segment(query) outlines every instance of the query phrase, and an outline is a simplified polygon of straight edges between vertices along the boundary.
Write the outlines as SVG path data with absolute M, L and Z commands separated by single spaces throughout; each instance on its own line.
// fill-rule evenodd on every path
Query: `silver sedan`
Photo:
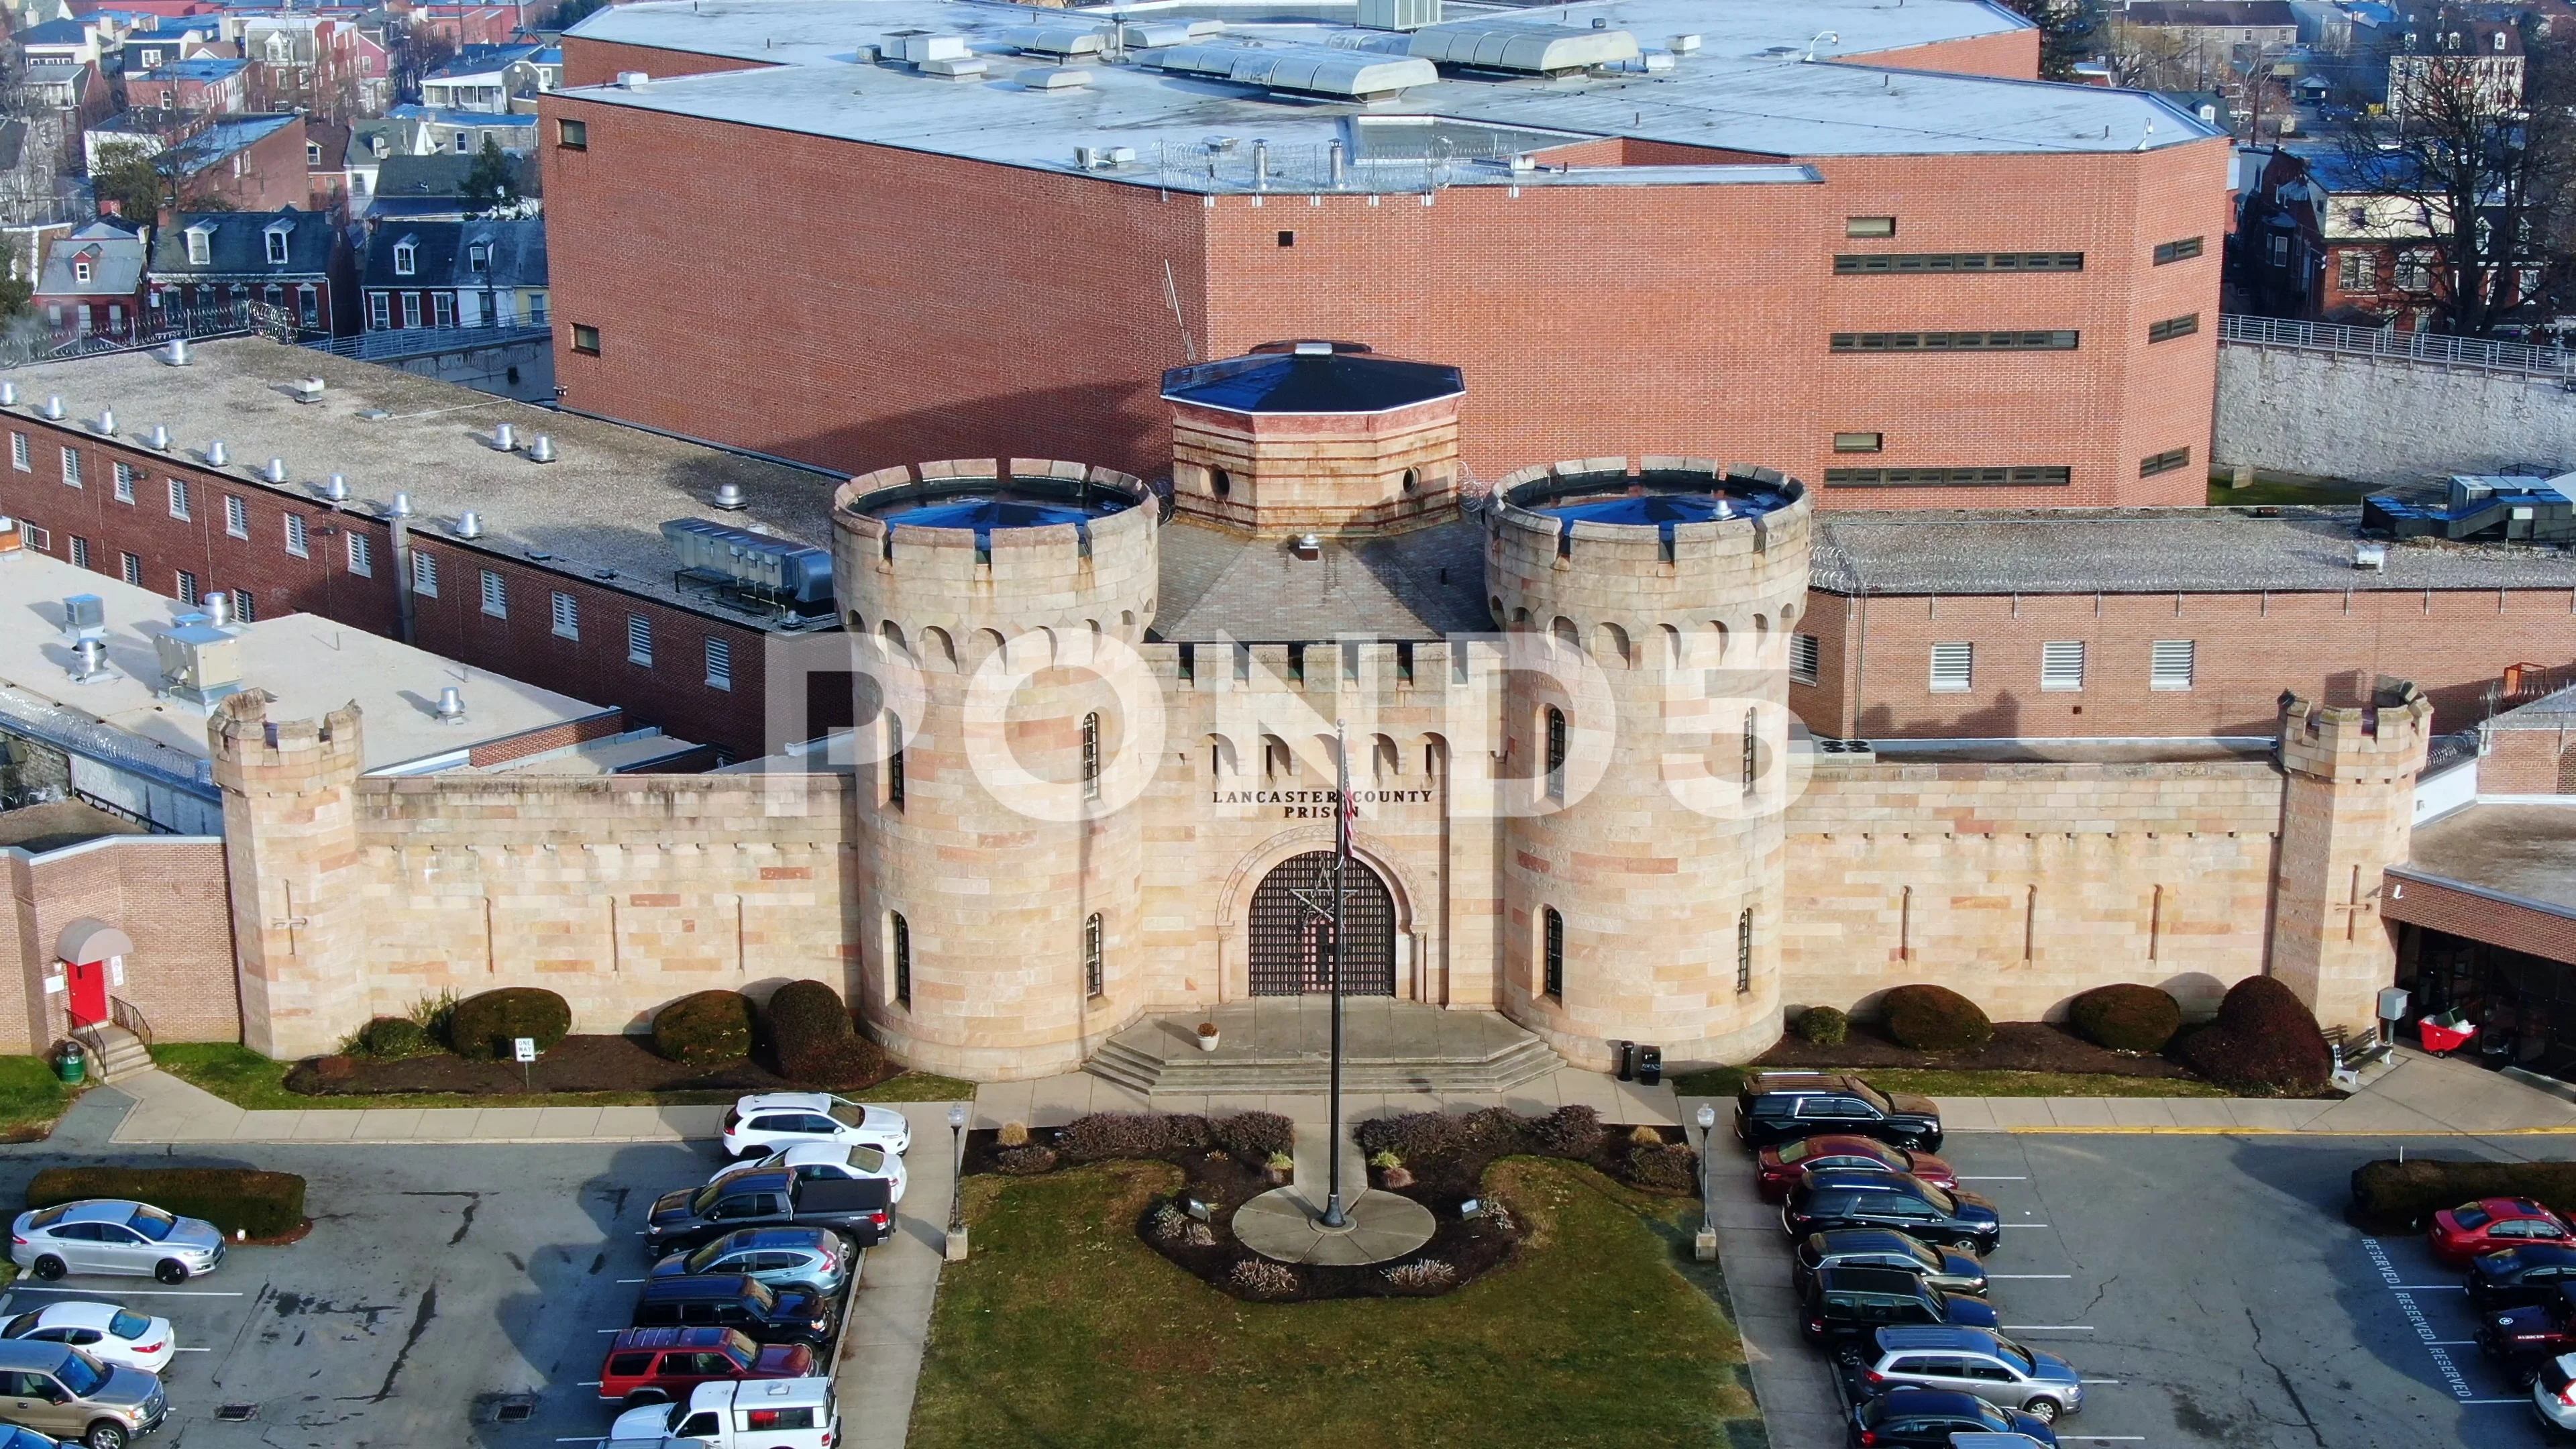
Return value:
M 59 1279 L 67 1273 L 149 1275 L 173 1285 L 219 1266 L 226 1253 L 221 1231 L 203 1220 L 179 1217 L 147 1203 L 101 1199 L 62 1204 L 21 1213 L 13 1222 L 8 1259 L 43 1280 Z

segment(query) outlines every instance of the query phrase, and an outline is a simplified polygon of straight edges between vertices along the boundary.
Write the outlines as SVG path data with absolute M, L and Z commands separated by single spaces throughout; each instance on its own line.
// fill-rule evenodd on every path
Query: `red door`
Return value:
M 68 1010 L 72 1025 L 76 1027 L 104 1022 L 109 1018 L 107 966 L 103 960 L 85 963 L 65 963 L 68 979 Z

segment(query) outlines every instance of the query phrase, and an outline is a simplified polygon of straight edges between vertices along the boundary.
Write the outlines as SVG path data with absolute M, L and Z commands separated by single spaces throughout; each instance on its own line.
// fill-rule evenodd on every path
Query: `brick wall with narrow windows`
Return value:
M 91 568 L 179 598 L 183 575 L 200 591 L 250 591 L 262 619 L 302 611 L 394 638 L 400 631 L 397 585 L 405 585 L 386 522 L 369 514 L 333 510 L 297 487 L 274 487 L 241 473 L 211 471 L 191 452 L 160 454 L 27 417 L 11 420 L 11 466 L 0 466 L 0 510 L 43 529 L 48 554 L 72 561 L 76 541 Z M 413 591 L 418 646 L 487 670 L 624 710 L 631 727 L 651 725 L 744 759 L 763 752 L 763 635 L 758 630 L 627 594 L 451 539 L 433 529 L 413 533 L 416 550 L 439 572 L 436 598 Z M 623 622 L 630 614 L 652 619 L 658 648 L 651 668 L 629 663 Z M 572 596 L 584 621 L 578 640 L 559 637 L 550 625 L 553 594 Z M 705 645 L 719 640 L 732 670 L 729 689 L 709 685 Z M 481 577 L 487 570 L 504 580 L 507 618 L 487 612 Z M 69 486 L 60 460 L 65 447 L 81 458 L 81 487 Z M 29 468 L 15 467 L 22 435 Z M 367 570 L 352 569 L 353 549 Z
M 1556 458 L 1659 452 L 1757 461 L 1821 481 L 1838 432 L 1881 432 L 1877 467 L 1907 471 L 1897 486 L 1824 487 L 1825 506 L 2199 504 L 2204 480 L 2192 466 L 2141 477 L 2141 459 L 2180 448 L 2206 456 L 2216 341 L 2212 328 L 2150 345 L 2151 322 L 2216 310 L 2220 250 L 2156 267 L 2156 246 L 2227 230 L 2226 142 L 2085 155 L 1826 158 L 1820 185 L 1451 188 L 1432 194 L 1203 197 L 625 108 L 556 93 L 543 115 L 587 126 L 585 149 L 546 145 L 550 249 L 562 256 L 557 367 L 569 407 L 855 472 L 924 457 L 1056 455 L 1156 475 L 1169 466 L 1169 421 L 1155 395 L 1162 368 L 1290 336 L 1340 337 L 1464 368 L 1466 461 L 1485 477 Z M 733 228 L 744 179 L 821 207 L 744 283 L 710 293 L 693 270 L 708 237 Z M 1856 275 L 1835 272 L 1838 254 L 2082 253 L 2082 270 Z M 2071 350 L 1835 354 L 1832 333 L 2075 332 Z M 817 305 L 862 308 L 872 323 L 865 346 L 810 323 Z M 2064 469 L 1934 486 L 1911 469 Z M 1568 316 L 1580 308 L 1587 345 L 1563 348 L 1531 320 Z M 1893 216 L 1893 234 L 1857 240 L 1844 234 L 1848 216 Z M 669 181 L 646 198 L 619 179 L 646 160 Z M 918 228 L 923 214 L 982 217 L 966 234 Z
M 2569 663 L 2576 646 L 2576 592 L 2560 590 L 2358 591 L 2351 593 L 1884 596 L 1852 597 L 1812 590 L 1799 628 L 1818 638 L 1819 683 L 1791 687 L 1790 706 L 1817 734 L 1837 737 L 1934 738 L 2269 735 L 2277 728 L 2277 697 L 2286 686 L 2333 706 L 2366 702 L 2377 674 L 2415 680 L 2436 706 L 2436 729 L 2463 729 L 2484 716 L 2486 689 L 2514 662 Z M 2049 643 L 2084 644 L 2081 689 L 2046 688 L 2042 672 Z M 1933 651 L 1944 644 L 1969 644 L 1974 652 L 1966 689 L 1933 688 Z M 2158 643 L 2190 645 L 2190 678 L 2167 677 L 2159 686 L 2154 671 Z

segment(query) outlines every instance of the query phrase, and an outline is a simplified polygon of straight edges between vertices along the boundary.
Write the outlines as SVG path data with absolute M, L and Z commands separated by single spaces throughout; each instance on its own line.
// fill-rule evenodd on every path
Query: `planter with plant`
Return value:
M 1196 1034 L 1198 1044 L 1203 1051 L 1214 1052 L 1218 1048 L 1220 1037 L 1219 1028 L 1212 1022 L 1203 1022 L 1198 1026 Z

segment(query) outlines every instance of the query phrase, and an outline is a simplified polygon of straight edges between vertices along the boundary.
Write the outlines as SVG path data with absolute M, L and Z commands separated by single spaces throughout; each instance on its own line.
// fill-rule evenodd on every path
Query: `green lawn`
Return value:
M 732 1102 L 740 1094 L 729 1092 L 622 1092 L 499 1094 L 430 1093 L 328 1096 L 287 1092 L 281 1081 L 292 1063 L 273 1060 L 235 1043 L 158 1044 L 150 1049 L 159 1067 L 236 1105 L 254 1110 L 558 1106 L 581 1105 L 700 1105 Z M 971 1083 L 926 1073 L 907 1072 L 862 1092 L 847 1094 L 855 1100 L 881 1102 L 971 1100 L 976 1087 Z
M 1846 1068 L 1882 1091 L 1957 1097 L 2120 1097 L 2141 1098 L 2224 1097 L 2232 1095 L 2216 1085 L 2195 1079 L 2134 1077 L 2102 1074 L 1887 1068 Z M 1732 1097 L 1753 1067 L 1731 1066 L 1678 1074 L 1670 1079 L 1678 1095 Z
M 1259 1305 L 1232 1300 L 1172 1265 L 1139 1240 L 1134 1225 L 1147 1200 L 1182 1180 L 1169 1164 L 1118 1162 L 1027 1180 L 978 1175 L 967 1186 L 973 1257 L 943 1271 L 910 1434 L 919 1449 L 1236 1444 L 1303 1446 L 1589 1445 L 1748 1449 L 1767 1444 L 1715 1268 L 1689 1261 L 1697 1202 L 1632 1194 L 1589 1169 L 1553 1160 L 1509 1159 L 1493 1167 L 1486 1183 L 1532 1233 L 1511 1265 L 1447 1297 Z
M 67 1108 L 76 1092 L 58 1082 L 51 1063 L 37 1056 L 0 1056 L 0 1141 L 32 1141 L 42 1139 Z

